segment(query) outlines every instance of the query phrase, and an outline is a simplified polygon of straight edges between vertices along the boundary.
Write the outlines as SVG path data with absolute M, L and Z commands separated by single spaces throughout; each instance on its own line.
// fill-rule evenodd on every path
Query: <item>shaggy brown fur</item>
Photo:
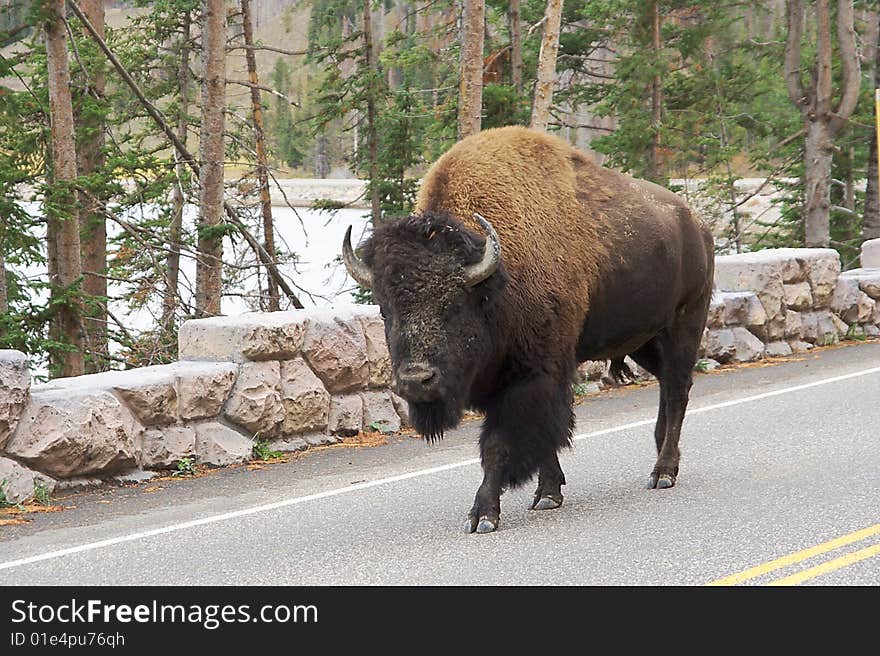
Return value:
M 487 412 L 480 440 L 484 477 L 468 519 L 468 530 L 484 532 L 498 526 L 500 491 L 538 473 L 537 508 L 552 508 L 562 503 L 561 486 L 565 481 L 555 453 L 569 442 L 573 424 L 570 383 L 577 361 L 611 358 L 614 371 L 623 371 L 622 358 L 628 354 L 660 379 L 660 407 L 655 433 L 658 458 L 648 486 L 672 487 L 678 472 L 678 439 L 712 287 L 713 238 L 681 199 L 661 187 L 597 166 L 559 138 L 517 126 L 481 132 L 456 144 L 431 167 L 424 178 L 414 216 L 379 226 L 362 251 L 374 281 L 374 294 L 386 317 L 386 333 L 396 374 L 403 368 L 425 389 L 411 390 L 411 416 L 433 437 L 455 423 L 466 404 Z M 479 259 L 484 233 L 474 218 L 475 211 L 491 221 L 501 244 L 501 265 L 495 274 L 471 289 L 465 285 L 461 270 Z

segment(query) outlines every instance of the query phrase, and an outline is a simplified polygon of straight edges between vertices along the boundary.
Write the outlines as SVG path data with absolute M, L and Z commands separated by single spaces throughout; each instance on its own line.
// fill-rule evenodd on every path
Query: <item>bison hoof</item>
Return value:
M 490 520 L 487 516 L 481 516 L 478 522 L 477 517 L 469 516 L 466 523 L 466 532 L 482 534 L 493 532 L 497 529 L 498 520 Z
M 559 508 L 562 504 L 562 499 L 549 496 L 545 496 L 540 498 L 536 498 L 532 506 L 532 509 L 537 510 L 547 510 Z
M 493 532 L 497 529 L 497 523 L 492 521 L 484 516 L 480 518 L 480 521 L 476 528 L 476 532 L 479 534 L 483 534 Z
M 675 484 L 675 478 L 673 475 L 652 473 L 647 484 L 647 489 L 665 489 L 673 487 Z

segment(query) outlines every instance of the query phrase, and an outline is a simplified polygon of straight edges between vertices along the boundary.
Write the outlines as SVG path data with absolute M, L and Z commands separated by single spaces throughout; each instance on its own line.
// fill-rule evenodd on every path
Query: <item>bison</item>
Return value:
M 468 407 L 485 413 L 479 444 L 484 476 L 465 524 L 468 532 L 489 533 L 499 526 L 501 493 L 538 475 L 532 508 L 542 510 L 560 507 L 565 479 L 556 454 L 570 444 L 574 421 L 572 381 L 579 361 L 610 359 L 612 374 L 623 375 L 627 355 L 659 379 L 660 405 L 654 434 L 658 456 L 647 486 L 656 489 L 673 487 L 679 470 L 679 437 L 713 286 L 713 238 L 708 230 L 680 198 L 662 187 L 598 166 L 558 137 L 520 127 L 489 129 L 460 141 L 433 164 L 425 176 L 413 215 L 377 225 L 356 256 L 347 230 L 342 255 L 351 277 L 371 291 L 382 312 L 397 393 L 407 400 L 412 425 L 431 442 L 456 425 Z

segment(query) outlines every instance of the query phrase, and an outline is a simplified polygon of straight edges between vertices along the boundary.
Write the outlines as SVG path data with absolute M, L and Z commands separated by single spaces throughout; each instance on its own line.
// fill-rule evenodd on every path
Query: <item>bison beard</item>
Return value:
M 409 413 L 410 419 L 415 428 L 424 438 L 427 442 L 432 443 L 443 438 L 445 430 L 454 428 L 460 421 L 463 414 L 463 409 L 460 403 L 453 399 L 446 399 L 425 403 L 409 403 Z

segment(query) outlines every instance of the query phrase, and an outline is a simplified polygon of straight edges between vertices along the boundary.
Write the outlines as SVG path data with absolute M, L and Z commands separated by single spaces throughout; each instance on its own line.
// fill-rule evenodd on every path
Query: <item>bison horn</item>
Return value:
M 467 266 L 464 271 L 467 286 L 473 286 L 478 284 L 492 275 L 496 270 L 500 262 L 500 244 L 496 233 L 490 222 L 476 212 L 473 214 L 487 235 L 483 255 L 480 262 Z
M 355 255 L 351 243 L 351 234 L 352 228 L 350 225 L 346 232 L 343 244 L 343 261 L 350 276 L 363 287 L 368 289 L 372 288 L 373 282 L 371 270 Z

